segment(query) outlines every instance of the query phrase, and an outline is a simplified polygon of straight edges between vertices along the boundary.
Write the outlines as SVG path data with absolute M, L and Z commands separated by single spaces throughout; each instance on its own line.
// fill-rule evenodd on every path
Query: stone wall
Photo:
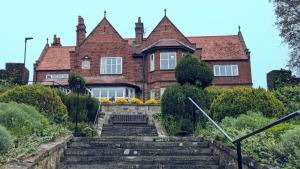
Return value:
M 213 149 L 213 153 L 220 158 L 219 161 L 219 165 L 225 169 L 236 169 L 238 168 L 237 157 L 236 151 L 223 145 L 221 142 L 213 140 L 209 140 L 210 147 Z M 267 165 L 260 164 L 259 162 L 255 161 L 250 158 L 246 156 L 243 156 L 243 169 L 273 169 L 275 168 Z
M 161 110 L 160 105 L 142 105 L 124 104 L 103 104 L 102 107 L 102 112 L 113 112 L 130 113 L 143 113 L 150 114 L 159 113 Z
M 56 169 L 59 163 L 61 158 L 64 154 L 64 150 L 67 148 L 67 144 L 70 140 L 72 136 L 70 135 L 64 137 L 57 140 L 57 141 L 46 144 L 44 144 L 40 145 L 37 151 L 37 154 L 24 160 L 20 161 L 14 161 L 7 165 L 3 167 L 0 167 L 2 169 Z

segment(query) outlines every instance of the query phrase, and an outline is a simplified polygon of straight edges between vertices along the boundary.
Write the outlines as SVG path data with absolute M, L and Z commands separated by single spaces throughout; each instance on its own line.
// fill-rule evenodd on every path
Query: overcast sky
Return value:
M 167 8 L 167 15 L 170 19 L 185 36 L 226 35 L 237 34 L 238 30 L 238 25 L 240 25 L 247 46 L 251 52 L 251 58 L 252 76 L 254 87 L 262 87 L 266 88 L 266 73 L 274 69 L 284 68 L 288 60 L 288 49 L 279 36 L 279 32 L 275 24 L 274 6 L 267 0 L 163 0 L 88 0 L 79 1 L 73 0 L 28 0 L 24 1 L 16 0 L 7 0 L 1 2 L 0 11 L 0 69 L 4 68 L 6 62 L 23 62 L 24 44 L 24 37 L 31 36 L 35 38 L 27 43 L 27 56 L 26 65 L 30 71 L 30 80 L 32 80 L 33 64 L 38 58 L 46 42 L 47 36 L 52 43 L 53 34 L 57 34 L 61 39 L 62 45 L 75 45 L 75 30 L 78 14 L 84 17 L 88 35 L 103 17 L 104 10 L 107 10 L 107 18 L 120 34 L 125 38 L 134 37 L 134 24 L 140 15 L 148 35 L 158 23 L 164 15 L 163 9 Z

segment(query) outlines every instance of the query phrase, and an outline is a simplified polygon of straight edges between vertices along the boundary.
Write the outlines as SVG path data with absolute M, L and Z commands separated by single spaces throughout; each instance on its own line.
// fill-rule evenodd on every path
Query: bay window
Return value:
M 176 65 L 176 52 L 161 52 L 160 55 L 160 69 L 162 70 L 166 70 L 175 69 Z

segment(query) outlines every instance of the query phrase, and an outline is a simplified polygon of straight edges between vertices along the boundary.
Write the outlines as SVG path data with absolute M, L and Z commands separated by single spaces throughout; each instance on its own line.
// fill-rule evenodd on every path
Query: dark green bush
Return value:
M 0 153 L 6 153 L 10 148 L 13 143 L 13 141 L 12 137 L 5 127 L 4 128 L 1 124 L 0 126 Z
M 90 96 L 87 96 L 79 95 L 79 108 L 78 121 L 81 122 L 94 122 L 97 112 L 99 105 L 99 104 L 98 100 Z M 75 122 L 75 118 L 77 109 L 77 94 L 75 94 L 71 93 L 71 94 L 66 95 L 64 99 L 64 103 L 67 107 L 67 109 L 69 113 L 70 120 L 73 122 Z
M 300 110 L 300 85 L 296 85 L 298 86 L 287 86 L 280 88 L 277 89 L 272 91 L 272 92 L 276 98 L 280 100 L 288 110 L 288 113 L 291 113 L 295 111 Z
M 285 114 L 286 110 L 282 102 L 277 99 L 271 92 L 268 92 L 263 89 L 259 89 L 245 88 L 240 87 L 236 88 L 227 89 L 219 96 L 214 100 L 211 106 L 211 114 L 213 118 L 219 121 L 223 119 L 224 117 L 229 116 L 237 117 L 239 115 L 247 112 L 248 111 L 255 111 L 262 112 L 264 116 L 271 117 L 279 117 Z
M 267 74 L 267 85 L 269 90 L 275 90 L 282 87 L 291 85 L 295 85 L 300 84 L 300 78 L 298 78 L 292 75 L 292 72 L 289 70 L 282 69 L 280 70 L 273 70 L 268 73 Z
M 166 90 L 165 90 L 161 100 L 161 111 L 164 117 L 165 116 L 170 115 L 175 117 L 178 116 L 182 115 L 185 111 L 185 99 L 186 99 L 184 94 L 182 91 L 182 87 L 178 85 L 167 88 Z
M 186 54 L 180 61 L 177 65 L 175 69 L 175 76 L 177 80 L 178 83 L 183 84 L 189 84 L 198 86 L 204 88 L 210 84 L 212 84 L 211 83 L 213 79 L 213 74 L 212 72 L 206 63 L 201 61 L 202 60 L 197 59 L 190 54 Z
M 12 135 L 18 137 L 16 138 L 20 138 L 28 136 L 32 134 L 40 134 L 49 124 L 47 118 L 46 118 L 37 111 L 34 107 L 23 104 L 18 104 L 14 102 L 9 102 L 11 103 L 0 103 L 0 124 L 7 128 L 11 133 Z
M 83 77 L 79 75 L 75 74 L 73 74 L 73 73 L 69 75 L 69 77 L 68 81 L 70 89 L 74 92 L 78 92 L 77 89 L 78 82 L 77 79 L 79 79 L 79 86 L 80 84 L 79 92 L 81 93 L 85 93 L 85 81 Z
M 93 133 L 95 137 L 97 133 L 96 131 L 93 127 L 92 124 L 90 124 L 83 122 L 79 122 L 77 126 L 78 128 L 77 133 L 78 131 L 77 135 L 81 137 L 92 137 L 92 135 Z M 72 131 L 75 131 L 75 123 L 72 123 L 70 127 Z
M 61 122 L 61 121 L 66 119 L 67 117 L 67 110 L 65 106 L 59 97 L 51 88 L 39 85 L 29 85 L 27 86 L 18 86 L 8 90 L 2 94 L 0 96 L 0 102 L 14 102 L 27 104 L 33 106 L 37 108 L 39 112 L 43 112 L 45 113 L 47 117 L 53 118 L 57 122 Z

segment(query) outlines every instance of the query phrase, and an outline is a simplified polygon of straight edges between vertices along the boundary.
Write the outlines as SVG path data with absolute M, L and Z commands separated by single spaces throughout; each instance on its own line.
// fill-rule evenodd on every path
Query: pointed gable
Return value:
M 146 40 L 145 39 L 147 45 L 148 45 L 155 42 L 160 40 L 161 39 L 175 39 L 184 43 L 187 45 L 192 45 L 191 43 L 179 30 L 169 19 L 167 16 L 164 16 L 157 26 L 154 29 L 149 35 Z
M 80 45 L 81 46 L 86 44 L 87 43 L 91 42 L 95 43 L 99 42 L 103 43 L 122 42 L 128 42 L 121 37 L 121 36 L 110 23 L 106 18 L 105 16 L 100 22 L 88 36 Z

